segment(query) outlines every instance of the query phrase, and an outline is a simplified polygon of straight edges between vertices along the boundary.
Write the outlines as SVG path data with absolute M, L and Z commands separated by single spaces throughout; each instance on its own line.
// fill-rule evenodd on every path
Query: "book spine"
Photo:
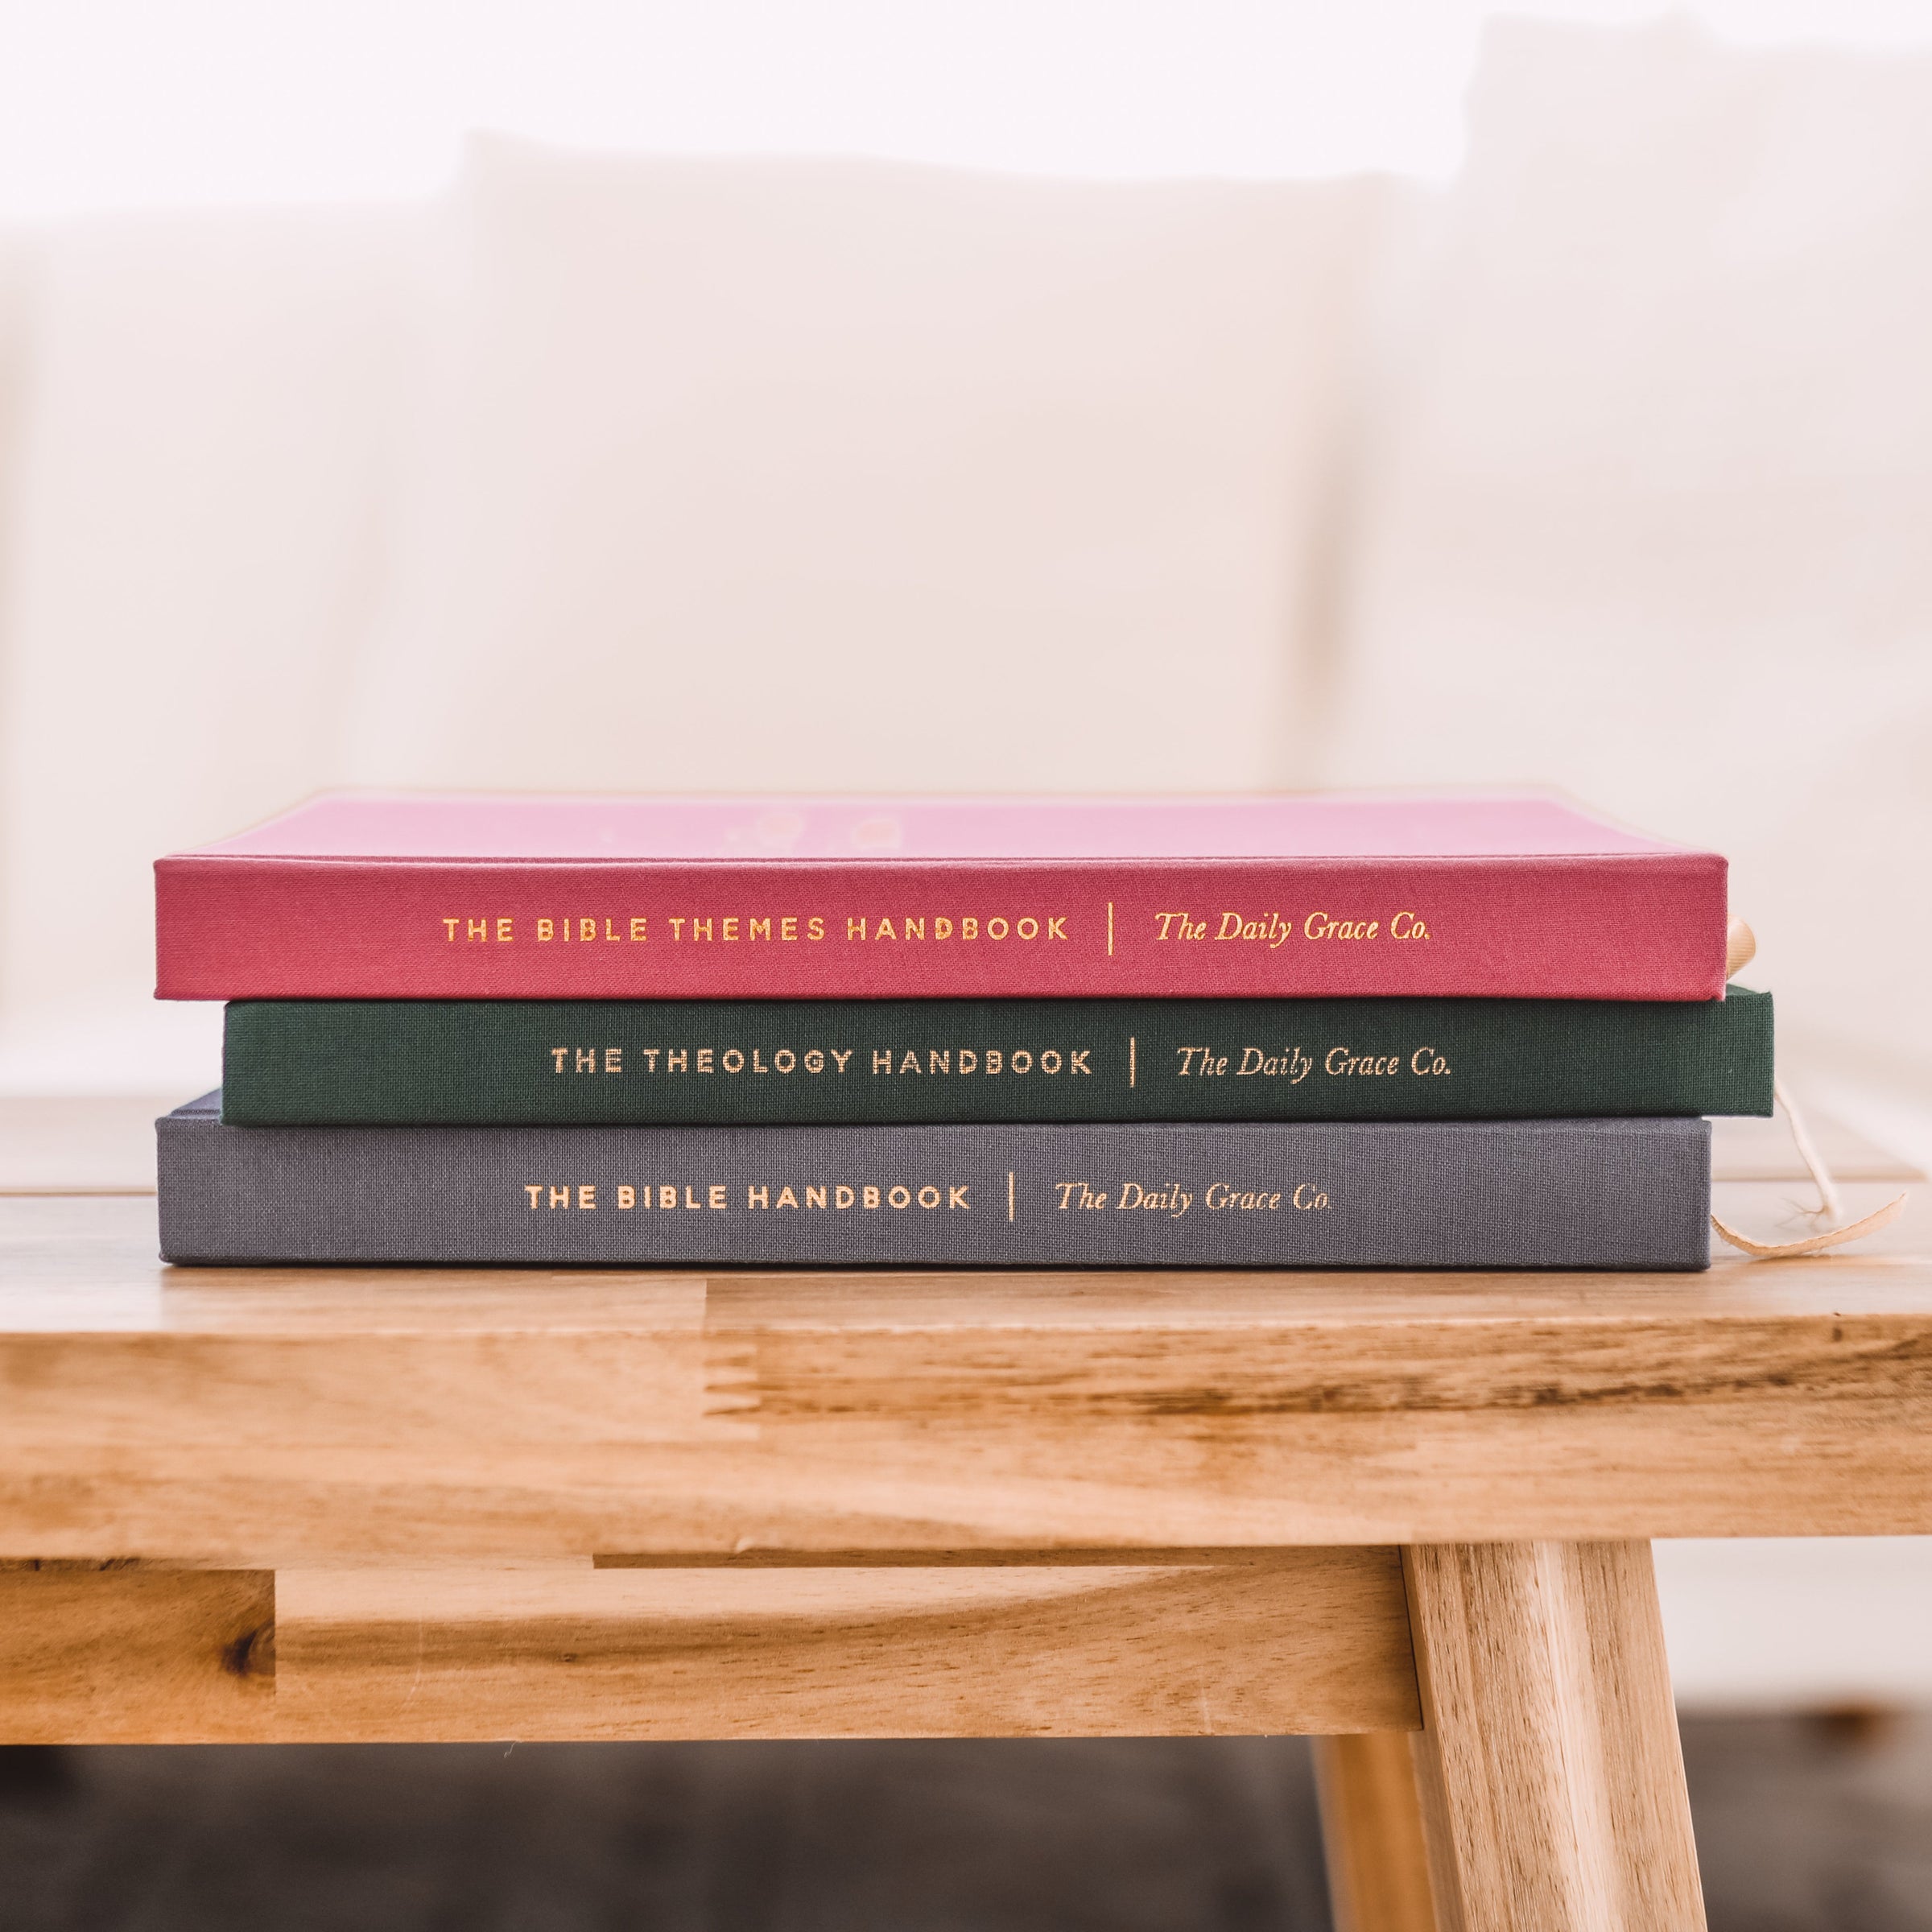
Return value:
M 164 998 L 466 998 L 1491 996 L 1686 1001 L 1717 997 L 1724 987 L 1725 862 L 1713 854 L 1667 852 L 1535 857 L 1152 861 L 457 862 L 178 856 L 156 864 L 158 992 Z
M 223 1119 L 235 1125 L 791 1125 L 1038 1121 L 1441 1119 L 1770 1113 L 1773 1017 L 1770 996 L 1734 989 L 1724 1001 L 1682 1003 L 1480 1000 L 930 1001 L 246 1001 L 226 1009 Z
M 185 1113 L 159 1123 L 162 1248 L 168 1261 L 214 1265 L 252 1263 L 1150 1267 L 1404 1267 L 1685 1269 L 1708 1265 L 1709 1124 L 1683 1120 L 1479 1123 L 864 1128 L 242 1129 Z

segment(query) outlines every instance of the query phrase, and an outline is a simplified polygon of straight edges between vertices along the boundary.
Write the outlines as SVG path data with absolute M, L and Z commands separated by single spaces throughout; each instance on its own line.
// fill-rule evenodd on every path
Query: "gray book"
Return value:
M 1692 1269 L 1708 1265 L 1709 1125 L 1699 1118 L 1623 1118 L 1485 1122 L 1051 1125 L 811 1127 L 244 1128 L 222 1125 L 215 1093 L 158 1122 L 163 1256 L 179 1263 L 1163 1267 L 1347 1267 Z

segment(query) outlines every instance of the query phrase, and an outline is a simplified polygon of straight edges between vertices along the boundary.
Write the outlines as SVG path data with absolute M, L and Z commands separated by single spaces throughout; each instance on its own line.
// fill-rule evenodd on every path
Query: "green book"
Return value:
M 233 1002 L 226 1009 L 222 1121 L 242 1125 L 795 1125 L 1154 1121 L 1406 1121 L 1770 1113 L 1773 1005 L 1769 994 L 1732 988 L 1724 1000 L 1692 1003 L 1438 998 L 1352 998 L 1266 1001 L 961 1000 L 828 1001 L 273 1001 Z

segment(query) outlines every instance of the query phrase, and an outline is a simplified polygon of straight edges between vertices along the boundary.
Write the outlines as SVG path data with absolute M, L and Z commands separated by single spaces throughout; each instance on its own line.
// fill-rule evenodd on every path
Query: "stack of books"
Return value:
M 162 1249 L 180 1263 L 1698 1269 L 1708 1264 L 1709 1115 L 1772 1111 L 1771 999 L 1727 985 L 1724 860 L 1643 837 L 1539 796 L 1134 801 L 647 800 L 342 795 L 320 799 L 252 832 L 157 865 L 159 995 L 227 1001 L 224 1088 L 159 1122 Z

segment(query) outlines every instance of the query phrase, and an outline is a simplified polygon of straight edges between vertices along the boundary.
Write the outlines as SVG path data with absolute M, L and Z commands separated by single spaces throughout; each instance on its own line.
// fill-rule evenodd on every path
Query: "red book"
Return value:
M 1726 863 L 1719 856 L 1649 840 L 1539 795 L 1114 799 L 659 799 L 343 794 L 318 798 L 248 833 L 156 863 L 159 997 L 777 997 L 1431 995 L 1691 1000 L 1721 997 L 1725 968 Z

